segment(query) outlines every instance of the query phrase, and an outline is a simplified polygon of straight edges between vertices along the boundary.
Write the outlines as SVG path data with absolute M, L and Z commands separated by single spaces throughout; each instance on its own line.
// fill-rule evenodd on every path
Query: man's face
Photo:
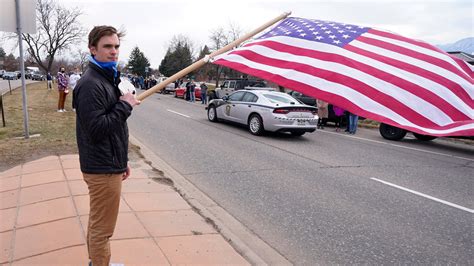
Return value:
M 94 56 L 97 61 L 104 62 L 117 62 L 118 60 L 120 42 L 117 35 L 113 33 L 113 35 L 101 37 L 96 47 L 94 46 L 90 47 L 90 51 Z

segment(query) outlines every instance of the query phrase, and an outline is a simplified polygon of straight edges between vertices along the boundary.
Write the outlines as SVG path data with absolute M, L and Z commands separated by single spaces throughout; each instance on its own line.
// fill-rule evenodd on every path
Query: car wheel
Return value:
M 414 133 L 413 134 L 415 137 L 416 138 L 419 140 L 424 141 L 430 141 L 435 139 L 438 137 L 433 136 L 425 135 Z
M 390 140 L 400 140 L 404 138 L 407 133 L 407 131 L 403 129 L 402 129 L 392 126 L 382 123 L 381 122 L 379 129 L 379 131 L 383 138 Z
M 301 136 L 305 134 L 307 132 L 296 131 L 298 132 L 291 132 L 291 135 L 294 136 Z
M 208 107 L 208 120 L 212 122 L 217 122 L 218 120 L 217 116 L 216 107 L 213 105 L 212 105 Z
M 251 134 L 256 135 L 262 135 L 264 132 L 264 128 L 262 118 L 257 114 L 252 114 L 249 119 L 248 122 L 248 127 Z

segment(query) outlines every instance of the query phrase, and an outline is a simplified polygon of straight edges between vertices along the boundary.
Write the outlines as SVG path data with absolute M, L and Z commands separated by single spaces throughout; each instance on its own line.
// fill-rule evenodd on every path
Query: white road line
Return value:
M 372 180 L 377 181 L 384 184 L 403 190 L 414 194 L 420 196 L 448 205 L 452 207 L 457 208 L 470 213 L 474 213 L 474 210 L 443 200 L 424 194 L 407 188 L 390 183 L 376 178 L 369 178 Z
M 404 148 L 417 151 L 439 155 L 445 156 L 462 159 L 472 161 L 474 161 L 474 159 L 464 157 L 456 156 L 453 155 L 436 152 L 424 150 L 416 148 L 408 147 L 396 144 L 388 144 L 392 146 Z
M 166 110 L 172 113 L 174 113 L 187 118 L 190 118 L 190 116 L 183 114 L 180 113 L 169 109 Z
M 347 135 L 339 133 L 321 130 L 320 130 L 316 132 L 320 132 L 342 136 L 350 138 L 353 138 L 362 140 L 376 143 L 388 145 L 396 147 L 408 149 L 427 153 L 439 155 L 449 157 L 461 159 L 470 161 L 474 161 L 474 159 L 470 158 L 452 155 L 443 153 L 430 151 L 417 148 L 408 147 L 396 144 L 388 143 L 386 142 L 373 140 L 360 137 L 357 137 L 353 135 Z

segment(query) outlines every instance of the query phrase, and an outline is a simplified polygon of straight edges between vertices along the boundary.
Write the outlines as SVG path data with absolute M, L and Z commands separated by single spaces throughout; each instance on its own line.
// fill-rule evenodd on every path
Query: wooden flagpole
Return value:
M 146 91 L 136 97 L 140 102 L 146 98 L 156 92 L 159 91 L 172 82 L 181 78 L 191 72 L 205 65 L 209 60 L 209 59 L 226 52 L 232 49 L 248 39 L 252 37 L 275 23 L 289 16 L 292 12 L 286 12 L 269 21 L 258 28 L 250 32 L 220 49 L 213 52 L 209 55 L 199 60 L 170 77 Z

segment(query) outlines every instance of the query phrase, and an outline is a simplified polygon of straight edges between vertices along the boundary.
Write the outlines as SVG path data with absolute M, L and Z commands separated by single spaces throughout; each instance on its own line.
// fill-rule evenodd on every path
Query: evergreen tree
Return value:
M 169 77 L 175 74 L 186 67 L 192 64 L 193 60 L 192 56 L 191 45 L 189 41 L 186 38 L 178 36 L 174 40 L 168 49 L 166 54 L 161 63 L 159 67 L 159 71 L 164 75 Z
M 140 49 L 136 46 L 132 51 L 130 55 L 128 65 L 129 69 L 131 69 L 132 73 L 143 76 L 146 76 L 146 72 L 145 69 L 150 66 L 149 60 L 145 57 L 144 53 L 140 51 Z
M 210 64 L 207 64 L 197 70 L 196 77 L 197 75 L 197 80 L 207 81 L 211 80 L 214 75 L 215 77 L 215 71 L 214 67 Z M 209 48 L 206 44 L 202 49 L 199 54 L 198 59 L 201 59 L 210 54 Z
M 0 58 L 5 58 L 6 56 L 6 54 L 3 48 L 1 46 L 0 49 Z
M 167 76 L 169 76 L 169 73 L 171 73 L 170 67 L 168 61 L 169 61 L 171 56 L 171 52 L 169 48 L 168 49 L 165 56 L 162 60 L 159 67 L 159 72 L 164 75 Z

